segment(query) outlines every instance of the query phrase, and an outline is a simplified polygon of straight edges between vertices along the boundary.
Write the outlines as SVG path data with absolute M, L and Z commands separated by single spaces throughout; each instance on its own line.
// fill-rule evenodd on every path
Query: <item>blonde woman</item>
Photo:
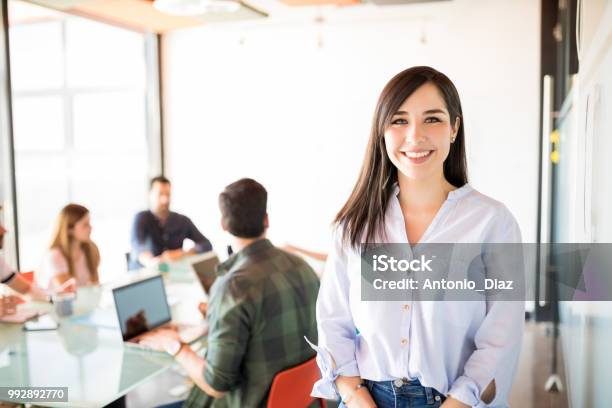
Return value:
M 43 267 L 50 280 L 49 288 L 54 289 L 65 285 L 68 280 L 73 279 L 77 287 L 95 284 L 99 284 L 98 271 L 100 256 L 97 246 L 91 239 L 92 228 L 88 209 L 78 204 L 70 204 L 61 209 L 56 225 L 51 245 Z

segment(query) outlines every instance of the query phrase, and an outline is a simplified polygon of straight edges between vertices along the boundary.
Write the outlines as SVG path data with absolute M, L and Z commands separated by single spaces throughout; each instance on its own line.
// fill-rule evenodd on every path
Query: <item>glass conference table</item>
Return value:
M 122 341 L 110 288 L 158 273 L 148 270 L 127 273 L 125 279 L 110 286 L 83 288 L 78 290 L 74 316 L 58 319 L 51 304 L 32 303 L 21 304 L 20 309 L 46 311 L 60 323 L 57 330 L 24 332 L 21 324 L 0 324 L 0 387 L 68 387 L 68 402 L 35 402 L 36 406 L 67 407 L 102 407 L 121 397 L 131 390 L 168 369 L 174 364 L 174 360 L 164 353 L 144 349 L 126 344 Z M 198 302 L 206 298 L 196 277 L 186 260 L 170 265 L 168 272 L 162 272 L 171 309 L 173 320 L 190 323 L 204 324 L 197 308 Z

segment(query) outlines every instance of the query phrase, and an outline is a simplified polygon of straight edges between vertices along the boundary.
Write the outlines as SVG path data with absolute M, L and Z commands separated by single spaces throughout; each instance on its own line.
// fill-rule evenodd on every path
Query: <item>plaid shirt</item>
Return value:
M 266 405 L 269 388 L 275 375 L 280 372 L 314 357 L 315 353 L 304 340 L 304 335 L 316 344 L 317 336 L 315 305 L 320 281 L 306 262 L 273 246 L 267 239 L 257 240 L 219 265 L 217 279 L 211 290 L 208 311 L 209 332 L 204 379 L 215 390 L 228 393 L 222 398 L 216 400 L 194 386 L 183 407 L 257 407 Z

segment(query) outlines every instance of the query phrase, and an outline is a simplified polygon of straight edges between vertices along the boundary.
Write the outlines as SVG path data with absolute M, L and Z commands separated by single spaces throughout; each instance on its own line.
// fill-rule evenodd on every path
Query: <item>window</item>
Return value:
M 126 269 L 125 253 L 129 250 L 129 234 L 133 215 L 146 206 L 146 193 L 150 164 L 148 142 L 153 136 L 148 134 L 146 103 L 147 99 L 146 38 L 143 34 L 73 16 L 67 15 L 16 0 L 9 2 L 9 30 L 13 110 L 17 212 L 18 216 L 20 265 L 22 270 L 38 270 L 48 247 L 57 215 L 62 207 L 72 201 L 89 207 L 93 229 L 92 237 L 99 247 L 102 259 L 100 277 L 102 281 L 112 280 Z M 39 281 L 46 286 L 49 277 L 36 275 Z

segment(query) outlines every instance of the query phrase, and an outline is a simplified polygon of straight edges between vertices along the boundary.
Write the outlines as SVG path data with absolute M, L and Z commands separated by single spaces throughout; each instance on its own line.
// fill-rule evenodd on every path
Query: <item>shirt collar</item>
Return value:
M 217 275 L 223 275 L 238 265 L 244 260 L 252 256 L 253 254 L 264 251 L 274 246 L 272 244 L 267 238 L 262 238 L 252 243 L 238 252 L 232 255 L 225 261 L 221 263 L 217 266 Z
M 448 200 L 457 200 L 463 197 L 469 193 L 471 190 L 472 192 L 472 187 L 467 183 L 462 186 L 448 193 Z
M 447 199 L 450 201 L 457 200 L 463 197 L 473 189 L 468 183 L 467 183 L 462 186 L 450 192 L 449 193 Z M 393 189 L 392 197 L 397 197 L 400 191 L 399 184 L 398 182 L 394 182 Z

